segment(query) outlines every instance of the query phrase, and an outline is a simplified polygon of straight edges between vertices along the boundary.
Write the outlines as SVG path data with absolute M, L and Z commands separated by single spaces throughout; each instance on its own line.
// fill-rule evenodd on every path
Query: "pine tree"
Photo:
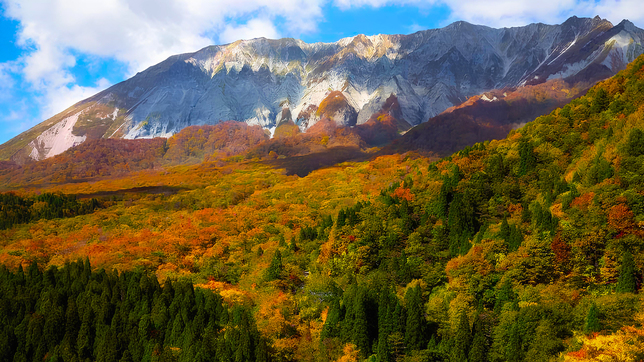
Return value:
M 523 236 L 521 231 L 517 226 L 513 225 L 510 228 L 510 232 L 508 240 L 508 243 L 509 251 L 514 251 L 518 250 L 521 245 L 523 241 Z
M 500 314 L 506 302 L 512 302 L 516 299 L 511 282 L 507 277 L 501 286 L 502 287 L 497 290 L 495 304 L 494 308 L 494 312 L 498 315 Z
M 487 354 L 489 345 L 488 337 L 487 336 L 489 327 L 485 323 L 483 318 L 479 315 L 475 320 L 473 327 L 473 337 L 472 344 L 471 348 L 469 352 L 469 362 L 488 362 Z
M 637 128 L 633 128 L 629 134 L 627 142 L 627 151 L 630 156 L 636 157 L 644 154 L 644 131 Z
M 564 350 L 564 346 L 562 340 L 557 337 L 553 323 L 548 318 L 540 321 L 535 331 L 534 339 L 533 337 L 530 347 L 526 353 L 524 360 L 527 361 L 548 361 L 560 352 Z
M 371 346 L 369 336 L 367 317 L 364 304 L 365 300 L 364 292 L 360 289 L 356 295 L 356 299 L 353 306 L 354 310 L 353 333 L 352 338 L 360 352 L 361 358 L 367 358 L 371 352 Z
M 587 314 L 584 328 L 584 332 L 587 333 L 598 332 L 601 330 L 601 326 L 599 318 L 599 310 L 594 302 L 589 309 Z
M 443 182 L 438 196 L 438 200 L 436 202 L 436 207 L 435 214 L 439 217 L 443 218 L 443 219 L 447 218 L 448 214 L 449 207 L 452 197 L 452 188 L 450 180 L 447 176 L 443 177 Z
M 408 290 L 405 296 L 405 302 L 407 311 L 407 315 L 405 331 L 405 342 L 408 350 L 418 350 L 423 348 L 427 341 L 423 339 L 424 333 L 424 323 L 423 302 L 422 304 L 420 285 L 415 285 L 417 286 Z
M 510 362 L 518 362 L 523 361 L 522 339 L 520 322 L 514 322 L 511 326 L 508 332 L 509 336 L 508 342 L 506 345 L 506 360 Z
M 346 221 L 346 217 L 344 209 L 342 209 L 338 212 L 338 216 L 336 222 L 336 227 L 339 228 L 343 227 L 346 224 L 345 219 Z
M 275 253 L 270 265 L 266 273 L 266 280 L 270 281 L 281 278 L 281 273 L 283 268 L 281 254 L 278 248 Z
M 454 340 L 454 344 L 452 348 L 452 356 L 453 360 L 458 361 L 467 361 L 469 352 L 471 345 L 472 339 L 470 327 L 467 315 L 464 308 L 461 312 L 458 323 L 456 334 Z
M 530 141 L 526 140 L 526 136 L 523 136 L 519 143 L 519 154 L 520 158 L 519 175 L 523 176 L 536 167 L 536 156 L 534 155 L 533 146 Z
M 608 108 L 610 104 L 610 100 L 608 92 L 603 88 L 598 88 L 595 93 L 592 105 L 590 111 L 593 113 L 598 113 L 602 112 Z
M 623 253 L 621 261 L 621 267 L 617 285 L 617 292 L 622 293 L 632 293 L 636 291 L 635 264 L 633 257 L 630 251 L 627 251 Z
M 339 335 L 339 328 L 338 324 L 341 319 L 341 307 L 337 298 L 336 297 L 333 301 L 328 313 L 325 323 L 321 332 L 321 339 L 335 337 Z
M 508 223 L 507 219 L 504 215 L 501 225 L 498 237 L 505 241 L 507 247 L 509 237 L 510 235 L 510 227 Z

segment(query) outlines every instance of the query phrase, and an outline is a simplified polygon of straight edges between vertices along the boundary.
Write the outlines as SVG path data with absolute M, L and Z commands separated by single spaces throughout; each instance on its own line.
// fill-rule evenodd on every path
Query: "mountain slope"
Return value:
M 129 352 L 157 356 L 164 350 L 168 359 L 194 360 L 194 349 L 216 333 L 195 334 L 191 324 L 216 326 L 218 322 L 205 323 L 198 307 L 179 314 L 180 303 L 160 302 L 126 310 L 131 318 L 127 322 L 106 302 L 124 302 L 113 296 L 128 295 L 132 305 L 146 284 L 129 282 L 128 290 L 107 288 L 112 270 L 146 272 L 162 281 L 191 281 L 202 288 L 217 290 L 227 305 L 242 304 L 249 308 L 272 358 L 302 361 L 375 359 L 384 360 L 446 360 L 545 361 L 558 358 L 568 360 L 639 360 L 644 352 L 644 297 L 641 292 L 644 266 L 644 59 L 642 55 L 622 73 L 591 88 L 587 94 L 509 134 L 505 139 L 479 143 L 435 162 L 411 153 L 325 168 L 300 178 L 286 175 L 283 171 L 255 161 L 175 166 L 106 180 L 39 187 L 39 191 L 56 191 L 103 199 L 105 208 L 49 219 L 26 218 L 0 233 L 0 263 L 17 272 L 10 276 L 0 269 L 10 294 L 0 305 L 5 316 L 3 357 L 16 351 L 18 357 L 63 352 L 75 357 L 87 343 L 55 333 L 41 340 L 32 336 L 65 322 L 68 331 L 87 323 L 66 322 L 65 299 L 41 291 L 59 281 L 65 286 L 68 261 L 86 257 L 94 268 L 106 270 L 88 295 L 105 303 L 82 303 L 88 320 L 97 320 L 94 346 L 104 345 L 108 330 L 166 327 L 158 333 L 144 333 L 129 343 L 112 343 L 114 361 Z M 16 203 L 37 198 L 23 189 L 24 196 L 4 194 L 9 210 L 39 211 L 46 205 Z M 34 263 L 26 272 L 19 268 L 34 262 L 56 268 L 41 274 Z M 28 284 L 30 299 L 9 298 Z M 202 356 L 226 356 L 207 343 Z M 184 139 L 179 150 L 190 150 L 191 141 Z M 166 321 L 182 316 L 171 330 Z M 162 140 L 136 140 L 149 145 Z M 89 147 L 89 142 L 65 154 Z M 26 310 L 15 303 L 27 301 Z M 200 133 L 194 127 L 185 134 Z M 32 342 L 21 343 L 27 334 Z
M 626 20 L 615 26 L 605 20 L 572 17 L 560 25 L 533 24 L 523 27 L 497 29 L 458 22 L 441 29 L 423 31 L 408 35 L 360 35 L 333 43 L 308 44 L 296 39 L 269 40 L 263 38 L 204 48 L 198 52 L 173 56 L 125 81 L 79 103 L 62 113 L 11 140 L 0 148 L 0 160 L 12 158 L 19 162 L 50 157 L 76 144 L 95 138 L 138 138 L 167 137 L 190 125 L 214 124 L 222 120 L 234 120 L 273 129 L 283 122 L 293 121 L 304 131 L 323 117 L 314 110 L 333 92 L 340 92 L 345 101 L 344 110 L 333 119 L 340 125 L 363 124 L 381 109 L 392 93 L 398 98 L 402 120 L 411 125 L 417 125 L 472 96 L 491 90 L 539 83 L 554 78 L 578 78 L 593 82 L 614 74 L 642 52 L 643 31 Z

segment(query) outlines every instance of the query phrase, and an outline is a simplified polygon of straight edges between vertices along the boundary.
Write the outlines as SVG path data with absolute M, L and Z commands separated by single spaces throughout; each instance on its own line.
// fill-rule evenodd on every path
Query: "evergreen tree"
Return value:
M 507 219 L 504 215 L 501 225 L 498 237 L 502 239 L 506 242 L 506 246 L 508 240 L 510 236 L 510 227 L 508 223 Z
M 346 224 L 345 219 L 346 221 L 346 217 L 344 209 L 341 209 L 338 213 L 337 219 L 336 222 L 336 227 L 339 228 L 343 227 Z
M 633 128 L 629 134 L 627 142 L 627 151 L 630 156 L 636 157 L 644 154 L 644 131 L 637 128 Z
M 321 332 L 321 339 L 335 337 L 339 335 L 339 327 L 338 325 L 341 319 L 341 308 L 339 302 L 336 297 L 333 301 L 328 313 L 325 323 Z
M 610 100 L 608 92 L 603 88 L 598 88 L 595 93 L 592 105 L 590 111 L 593 113 L 600 113 L 607 109 L 610 104 Z
M 627 251 L 623 253 L 621 261 L 621 267 L 617 285 L 617 292 L 622 293 L 632 293 L 636 291 L 635 264 L 633 257 L 630 251 Z
M 557 337 L 553 323 L 548 318 L 540 321 L 535 331 L 534 336 L 531 342 L 530 347 L 526 353 L 524 361 L 548 361 L 553 357 L 557 356 L 558 353 L 564 350 L 564 346 L 562 340 Z
M 449 177 L 443 177 L 443 181 L 436 203 L 435 214 L 441 218 L 446 219 L 448 215 L 449 206 L 452 199 L 452 188 L 451 183 Z
M 290 242 L 289 247 L 290 251 L 295 252 L 297 252 L 299 249 L 296 243 L 295 237 L 292 237 Z
M 417 286 L 408 290 L 405 296 L 405 305 L 407 310 L 407 314 L 405 332 L 405 343 L 409 351 L 422 349 L 426 345 L 426 341 L 424 338 L 424 320 L 423 305 L 421 297 L 421 290 L 419 285 L 415 285 Z
M 510 228 L 510 233 L 509 235 L 507 244 L 508 244 L 509 251 L 514 251 L 518 250 L 521 245 L 523 241 L 523 236 L 521 231 L 517 226 L 513 225 Z
M 510 362 L 518 362 L 523 361 L 522 339 L 520 322 L 516 321 L 518 322 L 513 323 L 508 331 L 509 337 L 508 341 L 506 345 L 506 360 Z
M 601 330 L 601 326 L 599 318 L 599 311 L 595 303 L 592 303 L 587 314 L 584 328 L 584 332 L 587 333 L 598 332 Z
M 516 298 L 512 285 L 509 279 L 510 278 L 506 278 L 501 287 L 497 290 L 495 303 L 494 310 L 497 315 L 500 314 L 505 304 L 509 302 L 513 302 Z
M 266 280 L 269 281 L 281 278 L 282 269 L 283 269 L 281 254 L 279 250 L 276 250 L 270 265 L 266 273 Z
M 524 175 L 533 170 L 536 166 L 537 160 L 533 150 L 533 146 L 531 142 L 526 139 L 526 136 L 522 136 L 519 142 L 519 154 L 520 158 L 519 173 L 520 176 Z
M 356 296 L 355 302 L 353 306 L 354 310 L 354 315 L 352 339 L 360 351 L 361 358 L 367 358 L 371 353 L 371 346 L 369 338 L 367 315 L 364 304 L 365 300 L 364 292 L 360 289 Z
M 488 336 L 487 338 L 489 326 L 487 326 L 484 320 L 481 315 L 477 316 L 473 325 L 473 334 L 472 345 L 469 352 L 469 362 L 487 362 L 488 360 L 487 356 L 489 345 Z
M 452 353 L 452 359 L 455 361 L 467 361 L 471 345 L 472 339 L 470 327 L 467 315 L 465 309 L 463 309 L 460 314 L 457 328 L 456 333 L 454 340 L 454 344 L 451 349 Z

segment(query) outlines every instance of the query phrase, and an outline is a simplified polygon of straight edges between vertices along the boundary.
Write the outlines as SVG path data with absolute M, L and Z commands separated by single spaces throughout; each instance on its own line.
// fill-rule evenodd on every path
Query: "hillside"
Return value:
M 384 147 L 380 154 L 392 154 L 413 151 L 429 155 L 444 157 L 477 143 L 505 138 L 511 130 L 519 128 L 534 119 L 568 103 L 573 99 L 585 93 L 594 83 L 583 82 L 571 83 L 557 78 L 535 85 L 528 85 L 514 89 L 494 90 L 472 97 L 462 104 L 449 108 L 442 113 L 411 129 L 401 137 L 391 138 L 392 142 Z
M 403 131 L 475 96 L 493 90 L 540 84 L 548 80 L 561 79 L 592 84 L 613 75 L 642 53 L 643 31 L 626 20 L 616 25 L 597 17 L 591 19 L 573 17 L 558 25 L 532 24 L 521 27 L 497 29 L 461 22 L 408 35 L 359 35 L 330 43 L 308 44 L 296 39 L 255 39 L 208 47 L 192 53 L 176 55 L 130 78 L 78 103 L 0 146 L 0 160 L 12 160 L 18 163 L 49 158 L 85 141 L 102 138 L 140 138 L 169 137 L 189 126 L 214 125 L 226 119 L 259 126 L 272 132 L 283 123 L 293 122 L 304 132 L 320 121 L 331 120 L 339 126 L 354 126 L 366 123 L 385 106 L 392 95 L 396 97 L 398 106 L 397 127 Z M 382 142 L 378 135 L 373 142 Z
M 377 157 L 371 161 L 345 163 L 313 171 L 305 177 L 290 176 L 270 163 L 240 158 L 142 171 L 107 179 L 47 186 L 35 191 L 82 195 L 110 203 L 84 214 L 32 221 L 0 231 L 0 260 L 11 272 L 2 270 L 4 289 L 24 291 L 22 320 L 3 307 L 5 322 L 0 336 L 9 341 L 2 356 L 44 356 L 65 345 L 63 332 L 42 343 L 32 337 L 25 344 L 17 337 L 61 320 L 71 305 L 50 290 L 69 290 L 93 300 L 84 332 L 95 336 L 95 350 L 80 342 L 67 348 L 73 356 L 122 360 L 128 355 L 147 355 L 153 360 L 189 361 L 195 359 L 194 339 L 206 353 L 235 353 L 239 360 L 358 361 L 368 359 L 380 361 L 452 361 L 641 360 L 644 356 L 644 301 L 641 291 L 644 263 L 644 59 L 642 55 L 616 76 L 591 88 L 587 94 L 509 133 L 506 139 L 479 143 L 435 162 L 413 153 Z M 149 302 L 130 313 L 126 326 L 119 296 L 125 281 L 134 292 L 141 290 L 145 272 L 159 281 L 193 282 L 197 287 L 217 291 L 228 311 L 238 310 L 237 317 L 214 324 L 203 340 L 193 333 L 201 330 L 197 309 L 185 309 L 168 297 L 163 303 L 176 312 L 170 329 L 161 304 L 154 310 L 155 282 L 145 282 Z M 89 268 L 66 263 L 86 258 L 98 273 L 70 286 L 65 281 L 65 273 L 89 273 Z M 121 326 L 132 332 L 139 325 L 138 343 L 105 343 Z M 250 331 L 233 352 L 229 333 L 238 333 L 237 324 Z M 30 293 L 39 277 L 48 287 L 49 293 Z M 23 269 L 35 261 L 42 269 L 58 267 L 43 275 L 34 264 L 26 276 Z M 165 330 L 154 333 L 147 327 L 150 319 Z M 146 187 L 167 187 L 166 192 L 146 193 Z M 219 314 L 218 298 L 198 294 L 209 299 Z M 1 293 L 1 306 L 15 305 Z M 16 197 L 33 197 L 33 192 L 22 191 Z M 254 331 L 267 341 L 264 347 Z M 244 311 L 252 311 L 252 322 Z

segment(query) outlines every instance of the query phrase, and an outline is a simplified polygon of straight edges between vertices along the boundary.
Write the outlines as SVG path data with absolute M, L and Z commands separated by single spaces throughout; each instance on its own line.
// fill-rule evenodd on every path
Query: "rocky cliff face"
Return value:
M 441 29 L 423 31 L 408 35 L 355 36 L 332 43 L 308 44 L 296 39 L 253 39 L 220 46 L 211 46 L 190 54 L 176 55 L 84 101 L 3 145 L 0 157 L 18 159 L 50 157 L 86 139 L 101 137 L 136 138 L 167 137 L 190 125 L 214 124 L 227 120 L 236 120 L 274 130 L 280 123 L 293 121 L 304 131 L 326 115 L 340 125 L 364 124 L 378 111 L 393 93 L 397 98 L 402 118 L 412 127 L 447 109 L 487 90 L 535 84 L 554 78 L 575 78 L 593 82 L 616 73 L 643 52 L 644 31 L 625 20 L 616 26 L 605 20 L 574 17 L 559 25 L 532 24 L 524 27 L 495 29 L 459 21 Z M 58 139 L 65 139 L 63 147 Z

